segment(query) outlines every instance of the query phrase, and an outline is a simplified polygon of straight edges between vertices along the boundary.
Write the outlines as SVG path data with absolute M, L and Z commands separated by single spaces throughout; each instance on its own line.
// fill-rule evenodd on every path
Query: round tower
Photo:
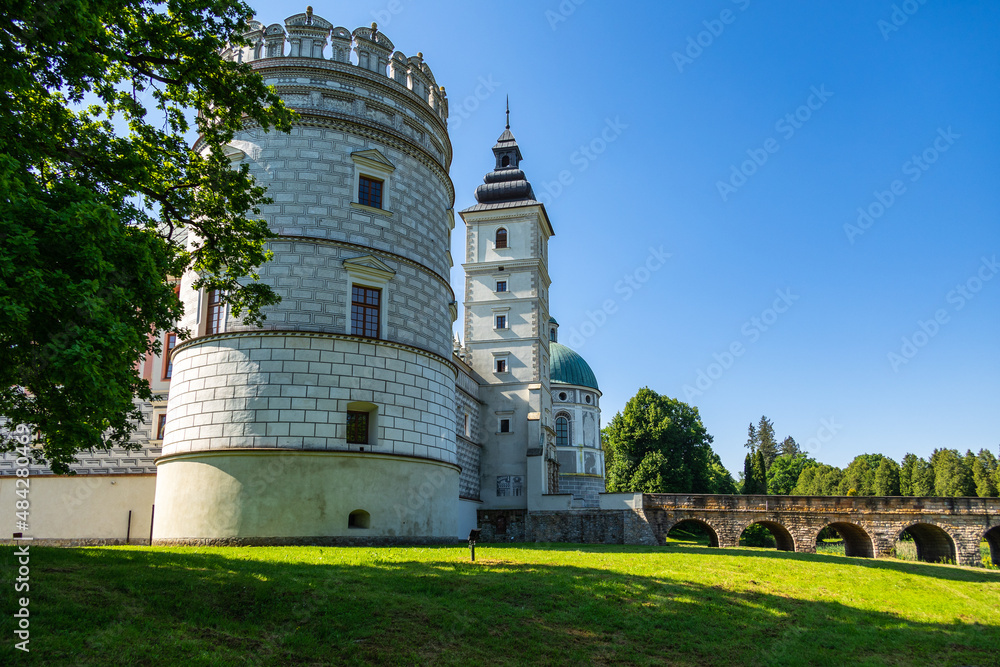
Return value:
M 229 146 L 234 165 L 246 164 L 275 203 L 261 210 L 275 236 L 270 246 L 275 258 L 260 269 L 260 279 L 283 297 L 260 328 L 250 328 L 228 314 L 216 295 L 192 289 L 194 276 L 185 276 L 180 289 L 186 316 L 181 325 L 194 335 L 175 349 L 162 457 L 158 461 L 154 540 L 163 543 L 415 542 L 454 539 L 457 532 L 458 470 L 455 429 L 455 371 L 451 360 L 456 301 L 449 284 L 454 192 L 448 173 L 453 152 L 447 132 L 447 99 L 421 55 L 405 57 L 375 25 L 348 31 L 312 14 L 311 8 L 276 25 L 252 24 L 252 47 L 227 51 L 226 57 L 250 63 L 301 117 L 288 135 L 247 126 Z

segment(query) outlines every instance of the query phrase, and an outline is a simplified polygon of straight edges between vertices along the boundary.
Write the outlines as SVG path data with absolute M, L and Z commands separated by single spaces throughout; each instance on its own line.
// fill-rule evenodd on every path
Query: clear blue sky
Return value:
M 525 157 L 523 166 L 538 196 L 543 194 L 557 235 L 550 241 L 551 307 L 561 326 L 561 340 L 584 354 L 601 383 L 605 424 L 642 385 L 697 405 L 717 451 L 735 476 L 742 468 L 747 424 L 767 414 L 781 437 L 792 435 L 821 461 L 844 467 L 856 454 L 878 452 L 900 459 L 908 450 L 927 457 L 936 446 L 996 450 L 1000 439 L 1000 265 L 1000 160 L 1000 5 L 991 2 L 885 1 L 774 2 L 717 0 L 695 3 L 609 3 L 596 0 L 486 3 L 393 1 L 314 2 L 315 14 L 351 29 L 374 21 L 407 56 L 421 50 L 450 99 L 456 210 L 474 203 L 473 191 L 493 164 L 490 148 L 503 128 L 504 97 L 511 95 L 511 126 Z M 305 8 L 258 1 L 258 19 L 271 24 Z M 464 232 L 460 220 L 452 251 L 458 263 L 463 256 Z M 463 294 L 461 268 L 452 275 L 456 294 Z M 660 267 L 650 248 L 671 254 Z

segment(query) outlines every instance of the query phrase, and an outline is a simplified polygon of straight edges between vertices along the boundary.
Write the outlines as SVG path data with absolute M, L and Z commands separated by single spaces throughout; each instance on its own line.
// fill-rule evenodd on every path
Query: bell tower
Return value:
M 533 190 L 520 166 L 523 156 L 509 125 L 509 108 L 507 125 L 494 146 L 495 166 L 475 192 L 477 204 L 459 212 L 467 227 L 465 311 L 464 334 L 469 363 L 485 382 L 481 394 L 486 412 L 482 415 L 484 447 L 481 464 L 482 498 L 487 506 L 499 508 L 529 508 L 528 496 L 558 492 L 558 464 L 555 450 L 549 379 L 549 309 L 548 240 L 554 233 L 543 204 L 535 199 Z

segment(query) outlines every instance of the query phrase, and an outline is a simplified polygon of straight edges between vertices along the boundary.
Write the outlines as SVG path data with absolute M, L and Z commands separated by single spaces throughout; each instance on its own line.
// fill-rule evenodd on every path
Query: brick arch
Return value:
M 874 542 L 867 530 L 859 524 L 843 521 L 833 521 L 822 526 L 815 534 L 817 538 L 823 528 L 832 527 L 843 538 L 846 556 L 853 557 L 874 558 L 875 553 Z
M 990 548 L 991 558 L 993 565 L 1000 566 L 1000 524 L 989 529 L 983 534 L 982 539 L 986 540 Z
M 672 529 L 683 523 L 690 522 L 699 524 L 708 530 L 710 542 L 709 547 L 720 547 L 719 536 L 719 529 L 709 521 L 701 518 L 691 517 L 686 517 L 673 522 L 665 526 L 662 533 L 664 541 Z
M 896 540 L 897 542 L 904 532 L 909 532 L 913 537 L 916 544 L 918 560 L 926 562 L 957 562 L 957 545 L 955 537 L 943 526 L 934 522 L 917 520 L 903 527 L 897 534 Z
M 769 520 L 752 520 L 739 527 L 738 535 L 742 535 L 743 531 L 755 524 L 760 524 L 769 531 L 775 540 L 777 550 L 782 551 L 796 551 L 794 538 L 788 529 L 782 524 L 778 522 Z

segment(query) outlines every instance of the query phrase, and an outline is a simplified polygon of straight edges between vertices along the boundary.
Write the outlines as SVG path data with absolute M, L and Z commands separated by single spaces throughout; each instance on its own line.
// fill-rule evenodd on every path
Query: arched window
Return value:
M 563 415 L 561 415 L 556 418 L 556 445 L 560 447 L 569 446 L 570 442 L 569 425 L 569 418 Z
M 355 529 L 368 529 L 370 526 L 370 514 L 363 510 L 359 509 L 351 512 L 348 517 L 348 528 Z
M 508 248 L 508 234 L 506 228 L 500 228 L 496 231 L 495 244 L 495 248 L 497 249 Z
M 510 160 L 509 156 L 505 155 L 502 157 L 501 166 L 504 167 L 508 167 L 510 164 Z

